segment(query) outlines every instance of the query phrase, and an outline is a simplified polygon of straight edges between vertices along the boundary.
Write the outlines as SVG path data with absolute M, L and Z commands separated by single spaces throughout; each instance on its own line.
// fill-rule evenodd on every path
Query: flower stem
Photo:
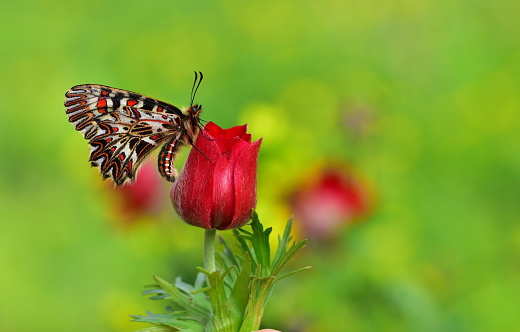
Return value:
M 211 273 L 216 272 L 215 257 L 215 247 L 216 229 L 205 229 L 204 240 L 204 258 L 203 260 L 204 268 Z

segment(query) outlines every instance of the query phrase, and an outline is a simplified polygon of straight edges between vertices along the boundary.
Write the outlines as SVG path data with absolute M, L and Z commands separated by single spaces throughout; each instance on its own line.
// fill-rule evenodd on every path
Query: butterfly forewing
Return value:
M 187 118 L 177 107 L 143 95 L 128 91 L 100 85 L 79 85 L 70 89 L 66 94 L 65 105 L 69 120 L 84 136 L 89 142 L 91 146 L 91 153 L 90 158 L 91 164 L 99 169 L 104 178 L 111 178 L 118 186 L 134 178 L 140 164 L 151 151 L 163 143 L 168 142 L 159 157 L 159 169 L 161 174 L 170 181 L 174 180 L 175 171 L 172 165 L 175 151 L 182 142 L 184 131 L 183 121 Z

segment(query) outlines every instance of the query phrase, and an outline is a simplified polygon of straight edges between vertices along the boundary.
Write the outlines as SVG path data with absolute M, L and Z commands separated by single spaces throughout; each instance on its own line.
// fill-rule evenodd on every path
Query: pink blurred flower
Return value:
M 184 167 L 178 179 L 174 184 L 170 193 L 172 203 L 179 216 L 189 224 L 207 229 L 216 229 L 223 230 L 241 227 L 249 221 L 257 200 L 256 187 L 257 163 L 261 139 L 251 143 L 251 134 L 246 133 L 247 125 L 224 129 L 209 121 L 205 126 L 204 133 L 200 133 L 194 143 L 195 148 L 191 149 Z
M 342 225 L 350 223 L 358 219 L 369 211 L 369 201 L 366 189 L 347 170 L 339 168 L 325 168 L 319 172 L 317 178 L 311 183 L 304 184 L 297 188 L 291 197 L 291 204 L 294 212 L 296 224 L 300 225 L 301 229 L 306 237 L 319 239 L 327 239 L 332 237 Z
M 161 178 L 156 170 L 155 163 L 147 161 L 141 166 L 134 182 L 125 185 L 120 187 L 116 187 L 111 189 L 114 195 L 114 204 L 118 217 L 126 224 L 132 224 L 140 219 L 156 215 L 161 209 L 164 202 L 163 195 L 164 195 Z

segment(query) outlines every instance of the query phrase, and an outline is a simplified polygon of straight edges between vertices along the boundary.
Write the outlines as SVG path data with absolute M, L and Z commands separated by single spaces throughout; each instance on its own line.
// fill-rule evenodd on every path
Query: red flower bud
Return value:
M 251 134 L 246 133 L 247 125 L 224 129 L 209 121 L 205 127 L 204 132 L 199 134 L 189 154 L 183 170 L 171 189 L 170 196 L 173 205 L 179 216 L 189 224 L 207 229 L 217 229 L 222 230 L 241 227 L 249 221 L 251 213 L 255 206 L 257 198 L 256 189 L 256 177 L 258 156 L 261 140 L 251 143 Z

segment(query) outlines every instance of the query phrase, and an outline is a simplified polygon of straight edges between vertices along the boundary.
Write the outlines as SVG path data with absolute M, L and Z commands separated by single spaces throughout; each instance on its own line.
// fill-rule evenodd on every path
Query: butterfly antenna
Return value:
M 203 74 L 199 70 L 198 75 L 196 71 L 194 71 L 195 76 L 194 81 L 191 92 L 191 96 L 190 105 L 193 105 L 194 100 L 198 89 L 203 79 Z
M 198 72 L 194 71 L 194 75 L 195 75 L 190 96 L 190 105 L 193 105 L 194 95 L 195 88 L 197 81 L 198 75 L 197 77 L 197 73 Z

